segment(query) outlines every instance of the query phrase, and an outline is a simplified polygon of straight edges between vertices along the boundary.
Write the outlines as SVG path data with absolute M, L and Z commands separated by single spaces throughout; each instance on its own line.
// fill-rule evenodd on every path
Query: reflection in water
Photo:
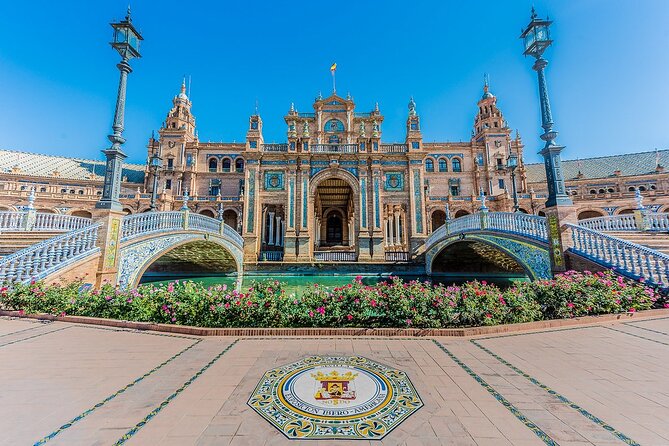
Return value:
M 288 294 L 294 293 L 300 295 L 303 289 L 317 283 L 319 287 L 336 287 L 351 283 L 357 275 L 353 274 L 341 275 L 275 275 L 245 275 L 243 282 L 243 288 L 248 289 L 254 280 L 259 281 L 267 279 L 277 280 L 285 284 L 284 288 Z M 400 275 L 403 280 L 427 280 L 445 285 L 460 284 L 464 282 L 474 280 L 472 276 L 467 277 L 450 275 L 446 276 L 434 276 Z M 485 280 L 489 283 L 493 283 L 503 288 L 510 286 L 513 282 L 528 280 L 523 276 L 501 275 L 499 276 L 476 276 L 477 281 Z M 225 284 L 229 287 L 234 287 L 235 278 L 231 276 L 208 276 L 204 277 L 194 277 L 187 279 L 202 283 L 206 286 Z M 182 281 L 183 277 L 142 277 L 142 283 L 165 284 L 178 279 Z M 372 285 L 389 280 L 389 276 L 371 275 L 361 275 L 363 284 Z

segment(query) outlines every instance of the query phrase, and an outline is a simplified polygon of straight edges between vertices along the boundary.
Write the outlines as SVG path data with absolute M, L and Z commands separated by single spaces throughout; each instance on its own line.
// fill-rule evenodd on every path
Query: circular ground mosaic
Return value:
M 391 368 L 360 356 L 311 356 L 266 372 L 249 399 L 248 404 L 257 412 L 289 438 L 313 439 L 380 439 L 414 412 L 424 405 L 405 372 Z

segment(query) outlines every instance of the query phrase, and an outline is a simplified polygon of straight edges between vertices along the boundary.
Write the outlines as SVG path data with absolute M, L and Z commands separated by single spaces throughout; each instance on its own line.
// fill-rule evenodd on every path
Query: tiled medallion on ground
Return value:
M 378 439 L 383 437 L 421 407 L 423 403 L 405 372 L 391 368 L 360 356 L 311 356 L 266 372 L 247 402 L 252 408 L 289 438 L 312 439 Z

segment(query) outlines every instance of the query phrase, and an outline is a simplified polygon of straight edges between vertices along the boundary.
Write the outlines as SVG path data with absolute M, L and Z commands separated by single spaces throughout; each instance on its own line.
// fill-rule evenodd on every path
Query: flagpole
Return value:
M 331 70 L 333 82 L 333 94 L 337 93 L 336 92 L 336 84 L 335 77 L 336 69 L 332 70 Z

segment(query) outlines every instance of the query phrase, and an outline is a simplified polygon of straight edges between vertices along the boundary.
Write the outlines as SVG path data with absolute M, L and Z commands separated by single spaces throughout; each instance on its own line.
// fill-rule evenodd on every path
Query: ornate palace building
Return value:
M 191 103 L 183 84 L 157 137 L 149 139 L 146 165 L 124 165 L 122 199 L 127 214 L 149 210 L 155 175 L 147 160 L 155 154 L 162 158 L 162 168 L 158 171 L 156 201 L 158 210 L 180 209 L 185 205 L 193 212 L 218 217 L 244 235 L 245 261 L 333 261 L 388 262 L 407 261 L 418 252 L 426 237 L 446 220 L 478 211 L 485 195 L 485 204 L 493 211 L 513 211 L 513 181 L 516 185 L 519 212 L 542 214 L 546 190 L 543 164 L 523 164 L 523 143 L 517 132 L 513 134 L 486 83 L 476 105 L 471 138 L 466 142 L 424 143 L 420 117 L 413 99 L 409 100 L 404 141 L 390 142 L 383 140 L 383 115 L 377 103 L 370 111 L 357 111 L 352 97 L 316 97 L 310 112 L 300 112 L 292 104 L 284 118 L 287 134 L 284 144 L 264 143 L 262 119 L 257 113 L 249 117 L 245 143 L 207 143 L 199 141 Z M 563 162 L 564 178 L 581 218 L 632 212 L 636 188 L 643 193 L 646 205 L 655 211 L 669 211 L 669 175 L 664 168 L 669 162 L 669 150 Z M 26 205 L 29 190 L 35 188 L 38 210 L 87 216 L 101 192 L 104 162 L 0 150 L 0 207 L 13 210 Z M 512 170 L 507 161 L 517 156 L 517 167 Z

